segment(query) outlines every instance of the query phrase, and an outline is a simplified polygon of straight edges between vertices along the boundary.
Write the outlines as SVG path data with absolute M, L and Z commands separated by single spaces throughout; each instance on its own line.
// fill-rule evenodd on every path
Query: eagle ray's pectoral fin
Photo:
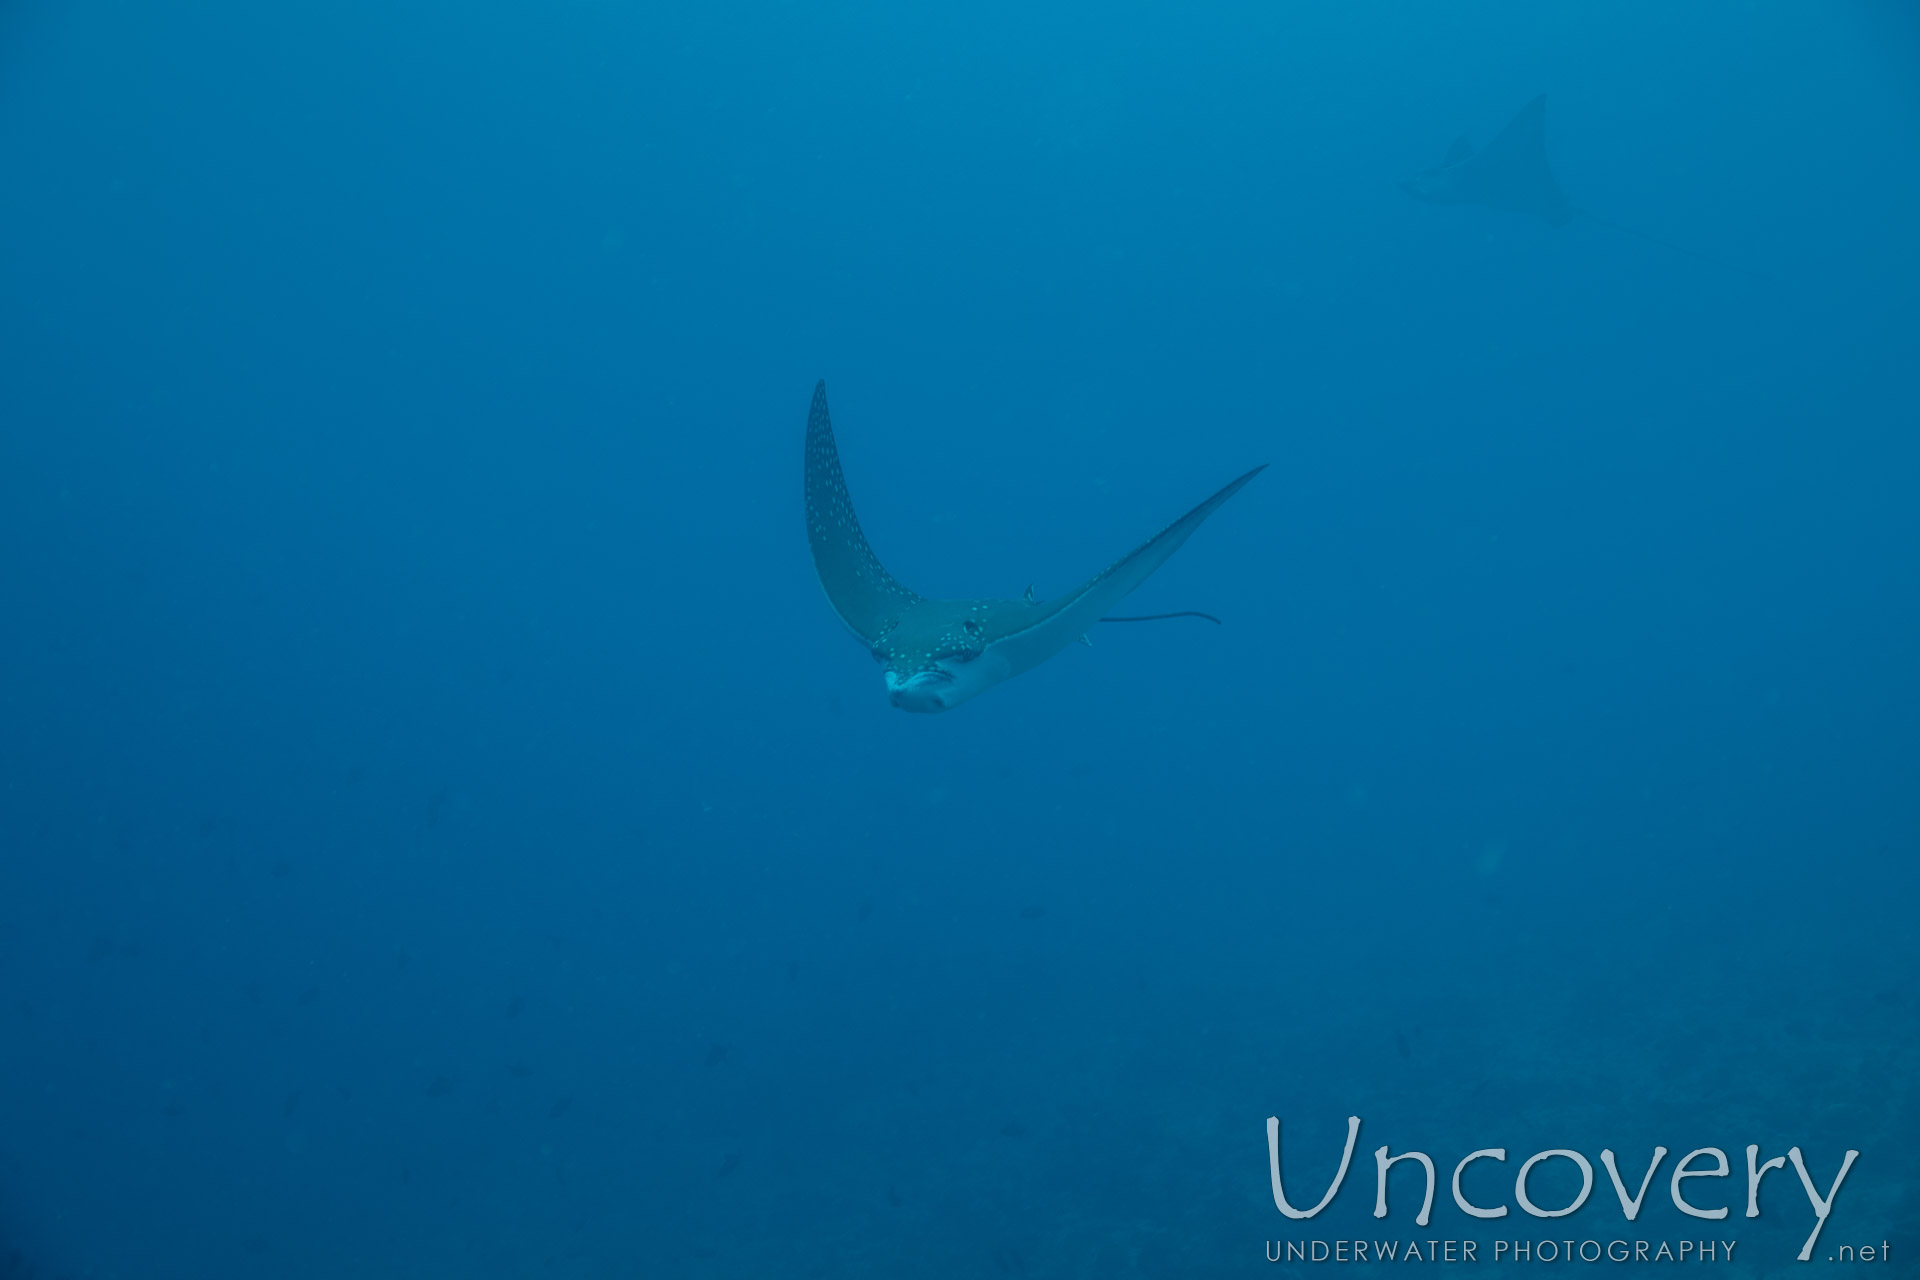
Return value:
M 829 416 L 824 381 L 817 383 L 808 417 L 805 447 L 804 499 L 807 530 L 817 575 L 836 614 L 863 641 L 871 646 L 896 625 L 902 612 L 922 598 L 893 578 L 877 558 L 860 527 L 845 483 Z
M 1088 643 L 1086 633 L 1111 608 L 1160 567 L 1213 512 L 1266 468 L 1262 466 L 1243 474 L 1073 592 L 1038 608 L 1032 623 L 995 640 L 993 647 L 1003 655 L 1010 674 L 1018 674 L 1057 654 L 1078 639 Z

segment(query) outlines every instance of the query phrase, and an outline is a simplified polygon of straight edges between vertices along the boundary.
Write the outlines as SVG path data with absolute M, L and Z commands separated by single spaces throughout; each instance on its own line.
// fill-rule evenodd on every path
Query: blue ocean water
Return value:
M 0 1277 L 1154 1277 L 1404 1272 L 1399 1263 L 1266 1262 L 1273 1241 L 1477 1239 L 1477 1274 L 1534 1274 L 1494 1240 L 1739 1240 L 1718 1276 L 1786 1275 L 1816 1218 L 1792 1166 L 1768 1175 L 1749 1219 L 1744 1151 L 1800 1149 L 1821 1193 L 1856 1149 L 1818 1250 L 1920 1248 L 1920 1099 L 1914 1092 L 1920 705 L 1917 653 L 1920 25 L 1902 5 L 1273 4 L 702 5 L 10 0 L 0 29 Z M 801 433 L 823 377 L 859 517 L 890 571 L 927 595 L 1059 596 L 1249 466 L 1271 464 L 1128 602 L 1127 613 L 1202 609 L 1223 619 L 1118 627 L 944 716 L 903 715 L 821 594 L 801 521 Z M 1412 200 L 1397 185 L 1545 91 L 1551 161 L 1584 218 L 1568 224 Z M 1474 1220 L 1451 1197 L 1452 1167 L 1483 1148 L 1465 1193 L 1492 1206 L 1531 1152 L 1582 1151 L 1599 1181 L 1573 1217 Z M 1347 1181 L 1319 1218 L 1283 1218 L 1271 1191 L 1267 1117 L 1279 1119 L 1291 1202 L 1310 1206 L 1332 1180 L 1351 1115 L 1363 1120 Z M 1380 1146 L 1431 1153 L 1440 1186 L 1421 1228 L 1422 1171 L 1394 1166 L 1389 1216 L 1373 1216 Z M 1683 1215 L 1667 1178 L 1695 1148 L 1724 1150 L 1733 1170 L 1685 1193 L 1726 1220 Z M 1631 1224 L 1597 1161 L 1612 1149 L 1632 1192 L 1657 1145 L 1671 1149 Z M 1562 1157 L 1533 1175 L 1540 1205 L 1568 1204 L 1581 1175 Z

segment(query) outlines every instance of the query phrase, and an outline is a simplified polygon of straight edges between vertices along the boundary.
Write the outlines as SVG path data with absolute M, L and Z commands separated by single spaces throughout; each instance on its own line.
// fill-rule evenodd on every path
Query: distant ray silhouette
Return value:
M 1541 217 L 1554 226 L 1566 225 L 1579 213 L 1563 192 L 1548 162 L 1544 136 L 1544 93 L 1528 102 L 1486 148 L 1476 153 L 1466 135 L 1455 140 L 1442 163 L 1400 183 L 1403 189 L 1417 198 L 1436 204 L 1471 204 Z
M 1548 160 L 1544 131 L 1545 93 L 1531 99 L 1484 149 L 1476 152 L 1465 135 L 1455 139 L 1442 163 L 1400 182 L 1402 189 L 1416 198 L 1432 204 L 1468 204 L 1538 217 L 1558 228 L 1579 217 L 1691 257 L 1759 278 L 1758 273 L 1621 223 L 1573 204 L 1562 190 Z

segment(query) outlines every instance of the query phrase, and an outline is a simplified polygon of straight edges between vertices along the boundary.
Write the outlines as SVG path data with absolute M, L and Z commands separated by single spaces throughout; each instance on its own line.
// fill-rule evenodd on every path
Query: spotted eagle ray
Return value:
M 947 710 L 1063 651 L 1099 621 L 1141 621 L 1184 614 L 1108 619 L 1102 614 L 1141 584 L 1185 542 L 1201 523 L 1265 467 L 1251 469 L 1071 593 L 1052 601 L 1038 601 L 1029 586 L 1024 599 L 928 599 L 903 586 L 882 566 L 861 530 L 844 480 L 822 380 L 815 388 L 808 418 L 805 449 L 805 512 L 808 535 L 817 574 L 833 609 L 883 667 L 890 703 L 906 711 L 928 713 Z
M 1580 217 L 1678 253 L 1759 278 L 1755 272 L 1576 206 L 1564 193 L 1548 161 L 1544 132 L 1546 95 L 1541 93 L 1528 102 L 1484 149 L 1476 151 L 1466 135 L 1456 138 L 1441 163 L 1399 183 L 1405 192 L 1428 203 L 1474 205 L 1542 218 L 1554 227 L 1563 226 Z
M 1532 98 L 1485 148 L 1476 153 L 1467 135 L 1455 139 L 1442 163 L 1401 182 L 1402 189 L 1417 198 L 1434 204 L 1471 204 L 1541 217 L 1556 227 L 1567 224 L 1579 212 L 1563 192 L 1548 162 L 1544 134 L 1545 94 Z

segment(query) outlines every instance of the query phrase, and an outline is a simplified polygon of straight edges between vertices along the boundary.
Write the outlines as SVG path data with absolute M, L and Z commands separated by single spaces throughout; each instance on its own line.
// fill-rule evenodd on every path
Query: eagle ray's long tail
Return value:
M 1198 617 L 1221 626 L 1221 620 L 1213 615 L 1197 611 L 1182 611 L 1150 615 L 1128 616 L 1113 616 L 1099 617 L 1098 622 L 1140 622 L 1187 617 Z

